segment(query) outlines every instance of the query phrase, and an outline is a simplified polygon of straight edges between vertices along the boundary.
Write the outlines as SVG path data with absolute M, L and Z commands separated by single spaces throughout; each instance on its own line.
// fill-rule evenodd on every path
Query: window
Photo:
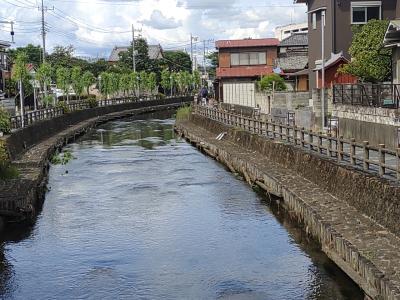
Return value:
M 381 18 L 381 1 L 367 1 L 363 2 L 352 2 L 351 5 L 351 18 L 352 16 L 351 23 L 354 24 L 364 24 L 373 19 L 380 20 Z
M 241 53 L 232 53 L 231 56 L 231 66 L 236 66 L 261 65 L 265 65 L 266 63 L 266 53 L 264 52 L 245 52 Z
M 313 13 L 312 14 L 312 28 L 315 30 L 317 27 L 317 16 L 315 12 Z
M 239 54 L 237 53 L 232 53 L 231 56 L 231 65 L 234 66 L 238 66 L 239 64 Z

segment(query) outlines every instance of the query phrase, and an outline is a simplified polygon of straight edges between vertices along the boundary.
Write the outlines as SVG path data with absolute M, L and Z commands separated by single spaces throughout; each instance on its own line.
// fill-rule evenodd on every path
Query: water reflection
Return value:
M 69 147 L 77 159 L 64 166 L 53 166 L 50 171 L 49 191 L 41 214 L 33 230 L 9 236 L 3 244 L 4 256 L 1 260 L 0 296 L 11 299 L 285 299 L 363 299 L 357 287 L 336 268 L 301 231 L 293 225 L 283 212 L 267 207 L 265 200 L 215 162 L 204 156 L 182 140 L 176 139 L 172 130 L 173 120 L 153 116 L 147 120 L 128 120 L 111 122 L 95 129 Z

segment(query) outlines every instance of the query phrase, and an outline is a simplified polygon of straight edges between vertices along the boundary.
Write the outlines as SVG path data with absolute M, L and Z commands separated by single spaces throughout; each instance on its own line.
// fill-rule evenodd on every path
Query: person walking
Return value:
M 202 101 L 203 106 L 204 105 L 208 104 L 208 91 L 206 87 L 204 86 L 203 86 L 200 92 L 201 97 Z

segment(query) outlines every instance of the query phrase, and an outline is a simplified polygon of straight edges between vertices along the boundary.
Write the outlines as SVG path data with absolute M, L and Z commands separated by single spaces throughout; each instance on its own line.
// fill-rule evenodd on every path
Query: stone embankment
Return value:
M 0 181 L 0 229 L 5 221 L 23 221 L 27 219 L 33 219 L 41 205 L 46 191 L 47 177 L 50 159 L 54 153 L 68 143 L 97 125 L 111 120 L 164 110 L 173 109 L 192 101 L 191 97 L 128 103 L 79 111 L 67 114 L 48 120 L 38 122 L 28 127 L 17 131 L 5 138 L 12 164 L 18 168 L 20 175 L 18 179 L 7 181 Z
M 224 164 L 233 172 L 241 173 L 249 184 L 257 185 L 267 192 L 280 198 L 280 204 L 302 225 L 309 234 L 319 242 L 323 251 L 364 290 L 367 298 L 374 299 L 400 299 L 400 240 L 399 236 L 400 198 L 400 187 L 385 180 L 339 164 L 313 153 L 223 124 L 197 115 L 192 115 L 190 121 L 182 121 L 176 124 L 176 131 L 207 154 Z M 223 132 L 227 133 L 222 140 L 217 140 L 216 137 Z

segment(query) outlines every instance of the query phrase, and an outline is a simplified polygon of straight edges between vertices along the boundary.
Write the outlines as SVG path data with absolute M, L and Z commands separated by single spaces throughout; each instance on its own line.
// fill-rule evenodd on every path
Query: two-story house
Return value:
M 325 14 L 324 39 L 324 46 L 325 60 L 332 62 L 333 59 L 338 58 L 342 61 L 351 59 L 348 52 L 352 41 L 352 26 L 366 23 L 372 19 L 396 19 L 396 9 L 400 14 L 400 1 L 394 0 L 383 0 L 379 1 L 373 0 L 295 0 L 295 3 L 304 3 L 308 6 L 309 67 L 310 88 L 315 88 L 320 86 L 318 83 L 319 73 L 321 69 L 322 55 L 322 25 L 321 27 L 322 14 Z M 340 61 L 329 65 L 331 66 L 340 67 Z M 335 69 L 330 71 L 335 74 Z M 355 79 L 350 78 L 351 81 Z
M 274 38 L 266 38 L 262 39 L 223 40 L 216 41 L 216 47 L 218 51 L 219 61 L 219 66 L 216 72 L 216 76 L 218 83 L 218 91 L 219 99 L 225 102 L 253 107 L 255 106 L 255 82 L 263 76 L 274 72 L 274 64 L 277 56 L 279 40 Z

